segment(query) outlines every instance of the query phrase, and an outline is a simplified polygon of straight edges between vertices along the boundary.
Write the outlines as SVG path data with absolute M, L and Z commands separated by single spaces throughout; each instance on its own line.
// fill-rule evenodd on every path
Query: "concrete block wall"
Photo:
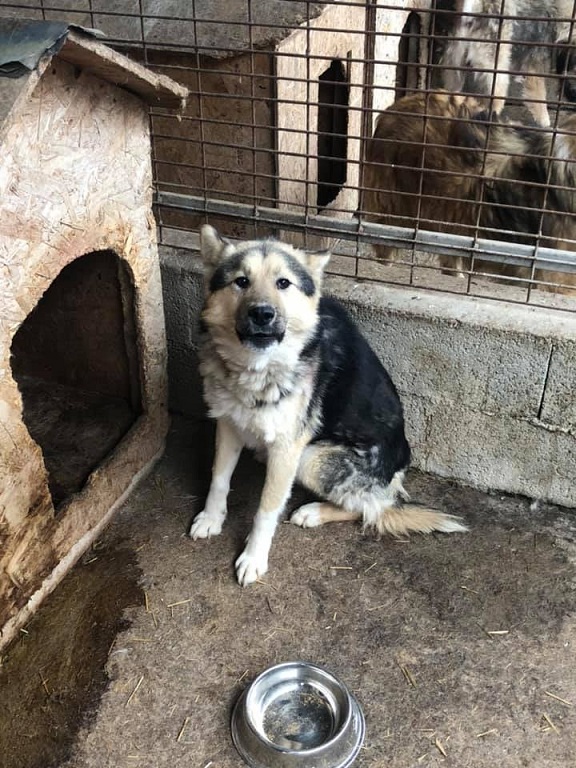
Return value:
M 408 436 L 413 448 L 413 464 L 418 468 L 477 487 L 511 492 L 568 506 L 576 506 L 576 315 L 474 298 L 422 292 L 409 289 L 355 282 L 351 279 L 328 277 L 324 290 L 342 300 L 391 374 L 404 402 Z M 202 271 L 197 259 L 178 249 L 164 249 L 161 254 L 169 351 L 169 374 L 172 410 L 192 415 L 203 414 L 200 384 L 196 368 L 198 317 L 202 300 Z

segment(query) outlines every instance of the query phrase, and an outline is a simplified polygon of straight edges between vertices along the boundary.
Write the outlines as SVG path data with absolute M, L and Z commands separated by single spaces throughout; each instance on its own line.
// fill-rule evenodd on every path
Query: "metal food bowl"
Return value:
M 321 667 L 306 662 L 288 662 L 271 667 L 260 674 L 239 698 L 232 715 L 231 728 L 233 741 L 242 758 L 253 768 L 346 768 L 352 764 L 363 742 L 365 730 L 364 716 L 355 698 L 337 678 Z

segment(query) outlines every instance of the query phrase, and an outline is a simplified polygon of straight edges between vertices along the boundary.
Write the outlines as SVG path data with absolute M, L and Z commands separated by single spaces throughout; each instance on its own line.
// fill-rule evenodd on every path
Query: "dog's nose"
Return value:
M 248 315 L 253 324 L 259 327 L 264 327 L 272 323 L 276 316 L 276 309 L 270 305 L 261 304 L 250 307 L 248 311 Z

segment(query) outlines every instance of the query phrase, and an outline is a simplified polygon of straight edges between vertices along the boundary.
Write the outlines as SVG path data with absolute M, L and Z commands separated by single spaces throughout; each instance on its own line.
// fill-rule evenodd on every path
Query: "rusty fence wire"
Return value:
M 398 0 L 388 3 L 377 0 L 293 0 L 29 0 L 11 3 L 0 0 L 0 15 L 65 20 L 102 30 L 113 47 L 186 85 L 191 93 L 183 115 L 151 109 L 157 221 L 162 244 L 195 249 L 199 224 L 208 220 L 229 237 L 280 236 L 307 247 L 331 247 L 334 255 L 329 269 L 336 274 L 422 289 L 470 295 L 572 311 L 576 309 L 576 65 L 574 0 Z

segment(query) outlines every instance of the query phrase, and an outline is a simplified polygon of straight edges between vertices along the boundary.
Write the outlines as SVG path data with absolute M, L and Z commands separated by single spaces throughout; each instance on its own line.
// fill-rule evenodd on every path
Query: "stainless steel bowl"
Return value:
M 231 728 L 233 741 L 242 758 L 253 768 L 346 768 L 352 764 L 363 742 L 365 730 L 364 716 L 355 698 L 337 678 L 321 667 L 306 662 L 288 662 L 271 667 L 260 674 L 239 698 L 232 715 Z

